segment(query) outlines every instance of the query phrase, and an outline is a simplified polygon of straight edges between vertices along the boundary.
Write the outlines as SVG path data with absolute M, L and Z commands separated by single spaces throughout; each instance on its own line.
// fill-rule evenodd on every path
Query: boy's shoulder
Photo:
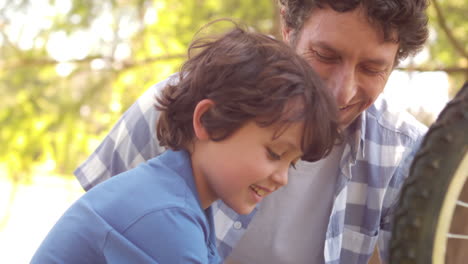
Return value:
M 183 211 L 195 216 L 204 214 L 198 203 L 196 190 L 194 186 L 190 163 L 189 160 L 183 152 L 177 152 L 167 151 L 159 156 L 148 161 L 135 168 L 115 176 L 96 186 L 86 193 L 84 197 L 85 201 L 90 203 L 94 210 L 109 222 L 115 229 L 125 229 L 128 225 L 144 215 L 152 213 L 164 213 L 165 210 L 175 210 Z

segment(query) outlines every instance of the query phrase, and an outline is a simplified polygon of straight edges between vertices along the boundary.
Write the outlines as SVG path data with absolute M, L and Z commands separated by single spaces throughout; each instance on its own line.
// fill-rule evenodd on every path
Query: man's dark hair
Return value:
M 383 32 L 385 41 L 393 41 L 399 43 L 399 50 L 396 57 L 396 64 L 409 55 L 413 55 L 419 51 L 423 46 L 428 37 L 428 30 L 427 25 L 428 19 L 425 12 L 428 5 L 428 0 L 279 0 L 280 8 L 282 8 L 282 18 L 284 25 L 292 30 L 291 43 L 294 47 L 305 22 L 309 17 L 313 10 L 320 8 L 330 7 L 337 12 L 346 12 L 351 11 L 359 7 L 363 7 L 366 11 L 369 22 L 378 26 Z M 397 35 L 397 40 L 392 36 L 395 31 Z
M 175 150 L 187 148 L 194 140 L 193 117 L 195 107 L 202 99 L 211 99 L 216 104 L 201 116 L 201 122 L 208 132 L 211 140 L 220 141 L 228 137 L 248 121 L 253 120 L 262 127 L 278 124 L 275 136 L 279 136 L 293 122 L 305 122 L 301 144 L 304 160 L 313 161 L 323 158 L 330 152 L 339 135 L 338 128 L 337 108 L 332 97 L 325 88 L 318 76 L 303 58 L 296 54 L 294 50 L 282 42 L 265 35 L 246 31 L 236 25 L 234 29 L 219 38 L 201 38 L 194 41 L 189 48 L 189 58 L 182 67 L 178 77 L 178 83 L 166 86 L 157 100 L 156 108 L 161 111 L 157 126 L 157 136 L 161 145 Z

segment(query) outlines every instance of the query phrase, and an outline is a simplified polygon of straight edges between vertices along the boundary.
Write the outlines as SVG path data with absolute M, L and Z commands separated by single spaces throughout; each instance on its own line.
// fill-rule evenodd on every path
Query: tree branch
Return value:
M 439 25 L 447 36 L 450 43 L 452 44 L 456 51 L 457 51 L 464 57 L 468 59 L 468 54 L 467 52 L 464 48 L 456 39 L 453 35 L 451 31 L 448 27 L 445 18 L 439 5 L 437 1 L 438 0 L 433 0 L 432 2 L 437 14 L 437 20 Z
M 28 59 L 23 59 L 18 61 L 12 62 L 8 62 L 0 61 L 0 69 L 12 69 L 24 67 L 29 66 L 34 66 L 55 65 L 61 63 L 73 63 L 77 64 L 84 63 L 88 63 L 96 59 L 101 59 L 112 63 L 114 68 L 121 69 L 126 69 L 135 67 L 142 66 L 156 62 L 161 61 L 176 59 L 183 59 L 188 56 L 184 54 L 174 54 L 172 55 L 164 55 L 156 57 L 151 57 L 143 60 L 135 61 L 115 61 L 113 57 L 93 56 L 89 56 L 85 58 L 81 59 L 72 60 L 64 61 L 59 61 L 52 59 L 48 58 Z
M 21 53 L 21 52 L 13 43 L 10 39 L 8 35 L 4 32 L 4 24 L 1 23 L 1 20 L 0 23 L 0 34 L 3 38 L 4 43 L 17 55 L 20 55 Z
M 424 72 L 441 71 L 445 72 L 448 74 L 468 74 L 468 67 L 397 67 L 396 69 L 398 70 L 412 72 Z
M 177 59 L 186 59 L 188 55 L 184 54 L 175 54 L 173 55 L 166 55 L 158 57 L 151 57 L 144 60 L 139 61 L 135 61 L 123 62 L 123 68 L 126 69 L 142 66 L 160 61 L 170 60 Z

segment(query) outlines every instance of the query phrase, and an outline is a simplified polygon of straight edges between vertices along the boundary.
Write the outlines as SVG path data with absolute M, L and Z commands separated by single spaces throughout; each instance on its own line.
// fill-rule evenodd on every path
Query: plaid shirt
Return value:
M 408 172 L 411 161 L 425 132 L 426 128 L 407 113 L 394 113 L 390 111 L 385 99 L 380 98 L 357 119 L 349 129 L 349 136 L 339 164 L 340 172 L 337 179 L 332 209 L 326 233 L 324 256 L 326 263 L 367 263 L 377 242 L 378 243 L 382 260 L 388 259 L 388 244 L 390 236 L 390 221 L 399 191 Z M 94 153 L 75 171 L 75 175 L 86 191 L 97 184 L 119 173 L 134 167 L 164 151 L 157 143 L 155 128 L 158 113 L 153 108 L 155 95 L 168 83 L 177 79 L 169 78 L 152 87 L 139 98 L 124 114 Z M 214 207 L 214 214 L 219 253 L 224 258 L 228 255 L 239 240 L 257 211 L 255 209 L 250 215 L 239 215 L 219 201 Z M 297 172 L 291 171 L 291 177 Z

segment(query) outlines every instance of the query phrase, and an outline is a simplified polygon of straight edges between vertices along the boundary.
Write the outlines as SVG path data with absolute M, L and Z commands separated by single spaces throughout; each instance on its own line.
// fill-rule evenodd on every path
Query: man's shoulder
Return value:
M 97 184 L 106 180 L 117 174 L 132 168 L 145 161 L 161 153 L 165 149 L 159 146 L 156 136 L 156 123 L 160 113 L 155 109 L 156 97 L 168 84 L 175 84 L 178 80 L 178 73 L 175 73 L 164 80 L 152 86 L 143 93 L 138 99 L 121 117 L 94 152 L 76 169 L 74 173 L 85 190 L 89 190 Z
M 408 141 L 412 142 L 417 141 L 426 133 L 427 127 L 418 120 L 406 110 L 393 106 L 392 103 L 383 96 L 380 96 L 376 101 L 369 109 L 365 111 L 366 133 L 366 138 L 371 139 L 378 135 L 380 140 L 391 140 L 400 139 L 397 141 Z
M 167 85 L 176 84 L 178 80 L 178 73 L 174 73 L 165 79 L 153 85 L 143 93 L 143 95 L 138 98 L 137 103 L 138 105 L 142 106 L 153 106 L 155 101 L 155 97 L 159 95 L 161 92 Z
M 165 79 L 153 85 L 150 89 L 153 89 L 160 90 L 166 86 L 169 85 L 173 85 L 177 84 L 179 80 L 178 78 L 180 74 L 181 73 L 174 73 L 170 75 Z

